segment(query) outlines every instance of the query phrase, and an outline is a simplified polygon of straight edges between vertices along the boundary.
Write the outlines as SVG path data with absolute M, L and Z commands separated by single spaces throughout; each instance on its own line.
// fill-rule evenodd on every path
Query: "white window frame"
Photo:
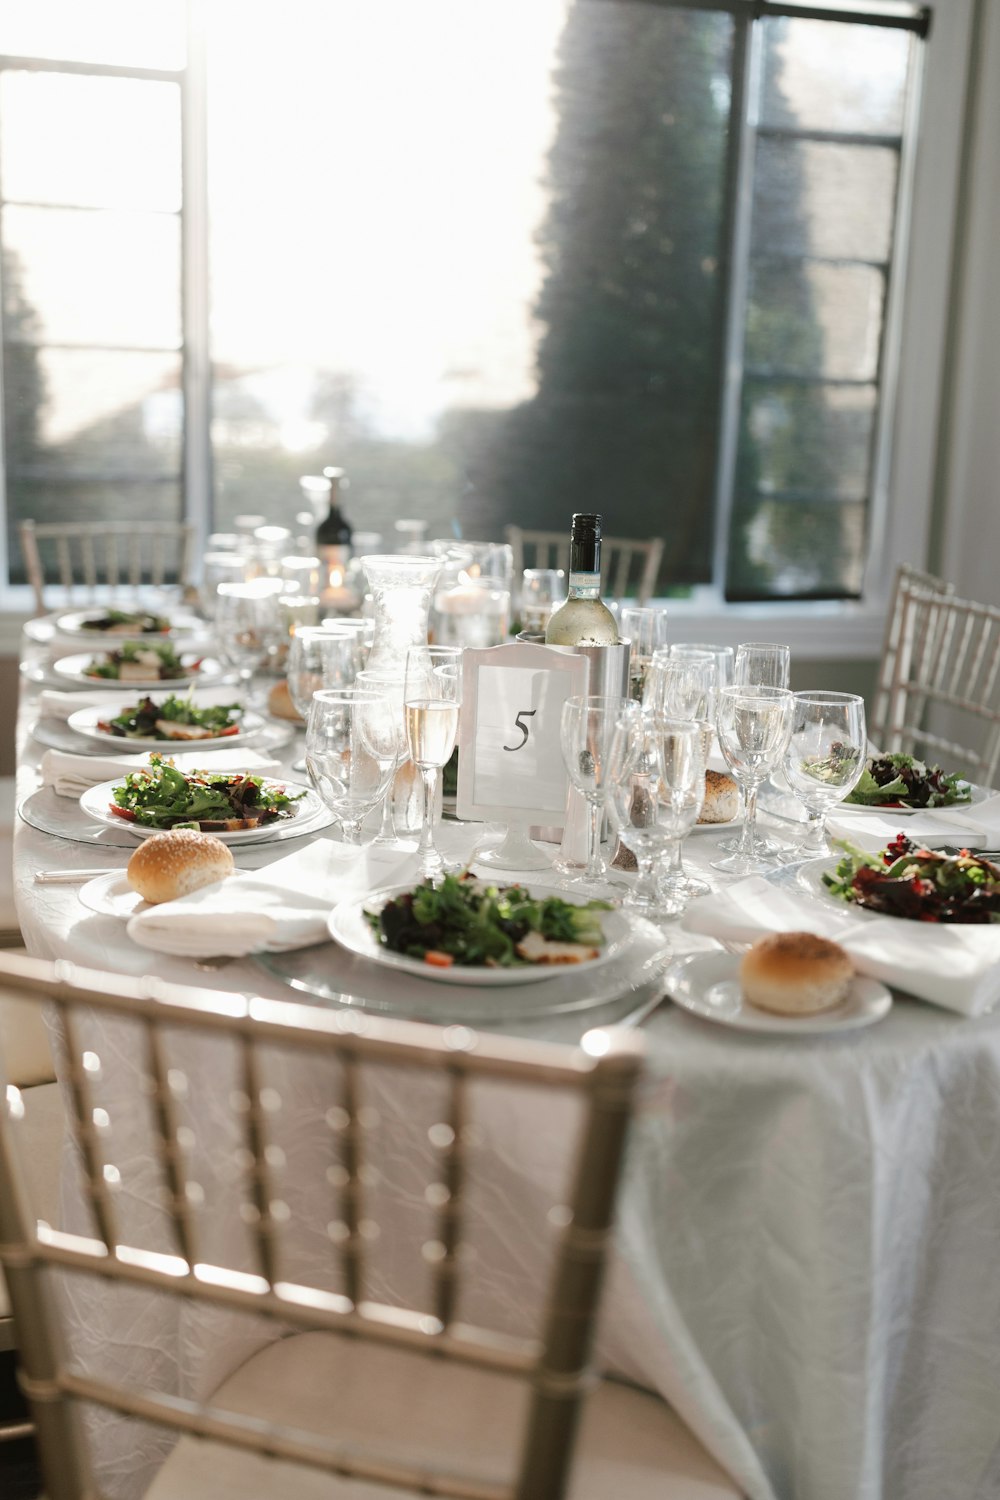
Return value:
M 919 116 L 905 133 L 914 144 L 904 155 L 900 221 L 902 238 L 896 249 L 885 328 L 885 357 L 880 383 L 880 400 L 892 430 L 873 480 L 869 513 L 869 547 L 861 600 L 725 603 L 716 584 L 696 589 L 690 599 L 669 601 L 676 637 L 730 643 L 737 636 L 788 641 L 802 659 L 870 659 L 878 657 L 893 571 L 899 562 L 927 563 L 944 400 L 943 373 L 949 364 L 949 324 L 966 135 L 975 0 L 943 0 L 933 10 L 929 36 L 922 46 L 922 73 L 914 97 Z M 211 523 L 210 371 L 205 96 L 205 49 L 196 6 L 189 7 L 189 54 L 182 84 L 183 180 L 183 328 L 185 419 L 183 472 L 186 509 L 203 543 Z M 16 652 L 21 624 L 31 611 L 27 589 L 0 584 L 0 651 Z M 0 434 L 0 490 L 3 484 L 3 454 Z M 852 19 L 851 7 L 843 7 L 844 21 Z

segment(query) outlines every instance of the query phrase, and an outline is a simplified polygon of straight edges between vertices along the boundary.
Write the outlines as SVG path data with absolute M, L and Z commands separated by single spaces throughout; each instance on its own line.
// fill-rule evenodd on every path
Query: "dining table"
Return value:
M 902 975 L 878 1024 L 816 1031 L 738 1029 L 664 1000 L 642 1022 L 647 1064 L 619 1201 L 614 1255 L 599 1323 L 600 1367 L 655 1391 L 670 1403 L 749 1500 L 983 1500 L 1000 1495 L 1000 1093 L 1000 1015 L 963 1013 L 908 995 Z M 390 1006 L 413 982 L 329 941 L 322 949 L 329 993 L 294 987 L 303 950 L 218 957 L 139 946 L 121 916 L 83 906 L 78 883 L 36 880 L 41 871 L 122 870 L 129 848 L 76 838 L 77 803 L 51 794 L 68 818 L 64 834 L 19 819 L 14 842 L 15 890 L 21 931 L 29 954 L 110 973 L 308 1004 Z M 562 977 L 505 991 L 470 994 L 468 1024 L 526 1037 L 577 1044 L 587 1031 L 620 1023 L 664 994 L 667 971 L 687 954 L 726 954 L 719 939 L 680 918 L 657 924 L 636 919 L 634 942 L 576 986 Z M 124 1322 L 101 1286 L 75 1292 L 68 1310 L 74 1341 L 141 1379 L 156 1377 L 181 1395 L 204 1395 L 272 1333 L 136 1297 Z M 486 1118 L 498 1177 L 478 1210 L 482 1255 L 494 1261 L 495 1311 L 516 1316 L 537 1275 L 536 1247 L 516 1231 L 550 1174 L 563 1123 L 538 1104 L 500 1102 Z M 270 868 L 304 869 L 319 897 L 408 878 L 414 843 L 357 854 L 329 823 L 306 837 L 236 849 L 242 879 L 266 882 Z M 114 1122 L 127 1142 L 117 1211 L 140 1237 L 155 1217 L 153 1175 L 135 1119 L 137 1062 L 111 1035 L 101 1045 Z M 44 744 L 35 738 L 44 665 L 55 650 L 50 622 L 25 631 L 17 728 L 19 806 L 39 793 Z M 100 1438 L 103 1480 L 115 1500 L 141 1495 L 159 1459 L 155 1440 L 139 1445 L 114 1421 Z M 700 828 L 685 841 L 685 866 L 725 894 L 736 882 L 710 868 L 726 829 Z M 443 852 L 469 862 L 498 831 L 450 819 L 440 829 Z M 286 1080 L 286 1101 L 304 1143 L 323 1097 L 307 1077 Z M 417 981 L 428 999 L 404 1012 L 454 1023 L 461 1015 L 461 990 Z M 218 1090 L 193 1061 L 189 1095 L 210 1136 Z M 86 1225 L 85 1211 L 68 1158 L 62 1199 L 67 1225 Z M 302 752 L 301 733 L 288 729 L 272 751 L 287 778 Z M 382 1196 L 383 1239 L 408 1199 L 404 1184 Z M 302 1147 L 296 1193 L 308 1200 L 308 1152 Z M 763 813 L 764 828 L 788 836 L 795 828 Z M 573 989 L 578 1005 L 545 1003 Z

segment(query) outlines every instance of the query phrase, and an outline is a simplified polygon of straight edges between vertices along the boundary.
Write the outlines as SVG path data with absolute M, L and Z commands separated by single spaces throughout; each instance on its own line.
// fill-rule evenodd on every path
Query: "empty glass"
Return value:
M 537 568 L 523 569 L 519 612 L 522 631 L 544 634 L 553 609 L 566 597 L 565 572 L 561 569 Z
M 735 649 L 730 646 L 717 646 L 710 643 L 672 643 L 668 649 L 668 655 L 683 659 L 708 657 L 716 661 L 719 687 L 730 685 L 733 679 Z
M 777 687 L 731 685 L 720 692 L 717 719 L 717 732 L 722 753 L 732 774 L 744 795 L 744 822 L 736 850 L 724 859 L 713 863 L 713 868 L 740 876 L 771 868 L 771 859 L 765 852 L 756 831 L 757 794 L 760 785 L 781 761 L 790 735 L 793 695 L 788 689 Z
M 785 776 L 794 794 L 805 806 L 808 816 L 806 833 L 797 853 L 806 856 L 820 856 L 829 853 L 825 828 L 828 811 L 849 795 L 860 778 L 865 765 L 867 738 L 864 700 L 859 696 L 841 693 L 804 691 L 794 694 L 790 738 L 784 757 Z
M 385 694 L 352 687 L 314 692 L 309 709 L 306 732 L 306 767 L 319 796 L 341 825 L 344 842 L 360 845 L 363 821 L 385 796 L 392 781 L 398 755 L 394 708 Z
M 733 674 L 733 684 L 747 686 L 767 686 L 785 688 L 789 686 L 790 668 L 790 647 L 775 643 L 742 643 L 737 646 Z
M 254 679 L 272 651 L 276 651 L 284 636 L 284 627 L 279 600 L 284 585 L 279 579 L 260 578 L 242 583 L 223 583 L 218 586 L 215 620 L 215 631 L 218 653 L 225 664 L 236 669 L 249 702 L 254 696 Z
M 668 621 L 667 610 L 662 607 L 635 607 L 622 605 L 618 617 L 619 639 L 630 641 L 630 698 L 642 701 L 646 673 L 655 652 L 666 645 Z
M 404 765 L 408 757 L 404 700 L 405 678 L 367 670 L 360 670 L 355 680 L 357 687 L 384 693 L 392 704 L 395 718 L 397 741 L 397 777 L 403 777 L 405 773 L 413 774 L 412 766 Z M 396 842 L 396 832 L 393 811 L 393 803 L 398 780 L 394 777 L 394 784 L 384 799 L 381 825 L 373 843 L 379 845 L 389 845 Z
M 611 787 L 619 787 L 629 778 L 637 750 L 632 721 L 641 713 L 640 706 L 620 697 L 602 696 L 573 696 L 564 703 L 561 716 L 561 744 L 563 757 L 571 783 L 587 800 L 589 815 L 588 859 L 584 872 L 563 882 L 564 886 L 595 895 L 607 894 L 607 885 L 620 883 L 609 878 L 607 865 L 600 851 L 601 823 Z
M 411 648 L 407 654 L 404 689 L 406 735 L 410 758 L 421 773 L 424 795 L 423 818 L 417 852 L 421 877 L 427 879 L 443 873 L 446 865 L 434 842 L 434 818 L 437 783 L 441 768 L 448 762 L 455 746 L 462 695 L 462 650 L 453 647 L 426 646 Z

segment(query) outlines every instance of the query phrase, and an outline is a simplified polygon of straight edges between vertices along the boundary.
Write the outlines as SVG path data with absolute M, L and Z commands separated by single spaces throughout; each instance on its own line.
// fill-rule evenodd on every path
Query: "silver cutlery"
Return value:
M 84 883 L 93 878 L 109 873 L 123 873 L 123 867 L 103 867 L 99 868 L 66 870 L 39 870 L 34 873 L 34 882 L 41 884 L 65 884 Z
M 641 1025 L 662 1006 L 669 1002 L 671 997 L 668 992 L 660 992 L 645 1000 L 622 1018 L 611 1024 L 624 1028 L 636 1028 Z

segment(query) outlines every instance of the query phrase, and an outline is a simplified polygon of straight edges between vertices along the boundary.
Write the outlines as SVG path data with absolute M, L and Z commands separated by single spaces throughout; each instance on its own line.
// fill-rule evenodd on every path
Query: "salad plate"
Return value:
M 53 619 L 54 631 L 60 635 L 95 643 L 120 641 L 124 639 L 162 639 L 204 628 L 194 615 L 164 614 L 154 610 L 130 609 L 126 610 L 96 606 L 89 608 L 61 613 Z
M 31 727 L 31 735 L 40 744 L 46 747 L 84 756 L 106 756 L 111 749 L 114 753 L 128 754 L 135 748 L 137 753 L 142 753 L 132 740 L 102 737 L 91 739 L 81 736 L 58 719 L 40 718 Z M 295 739 L 296 726 L 289 722 L 270 720 L 253 737 L 253 750 L 258 753 L 281 751 Z M 215 742 L 197 742 L 171 747 L 166 741 L 156 743 L 155 750 L 168 753 L 196 753 L 206 744 L 209 755 Z M 222 746 L 232 746 L 233 738 L 220 741 Z
M 885 803 L 865 805 L 843 801 L 836 804 L 836 816 L 847 814 L 863 818 L 867 815 L 878 815 L 905 818 L 933 812 L 945 813 L 962 811 L 984 801 L 993 794 L 992 789 L 968 782 L 970 795 L 968 799 L 935 807 L 919 807 L 898 803 Z
M 92 706 L 77 710 L 68 717 L 67 724 L 71 731 L 106 747 L 113 747 L 120 752 L 155 750 L 209 751 L 218 746 L 229 748 L 243 746 L 260 734 L 265 724 L 263 717 L 253 711 L 236 709 L 238 720 L 235 732 L 231 729 L 204 739 L 135 734 L 116 735 L 101 726 L 137 707 L 137 697 L 134 693 L 129 697 L 96 707 Z M 200 704 L 192 706 L 198 711 L 217 709 L 219 705 Z M 165 700 L 153 699 L 161 706 Z
M 58 686 L 63 687 L 68 684 L 100 688 L 106 684 L 113 688 L 120 686 L 131 691 L 170 691 L 187 688 L 194 683 L 215 682 L 222 678 L 227 670 L 214 658 L 203 658 L 192 652 L 178 653 L 182 669 L 166 677 L 153 676 L 153 670 L 147 670 L 144 678 L 122 681 L 118 676 L 107 676 L 86 670 L 96 662 L 109 660 L 110 652 L 88 652 L 60 658 L 51 665 L 51 674 L 60 680 Z M 130 642 L 121 649 L 127 651 L 131 648 L 156 655 L 157 642 Z
M 301 836 L 318 831 L 334 822 L 332 816 L 312 787 L 286 781 L 260 777 L 262 789 L 269 792 L 286 792 L 297 799 L 293 815 L 268 822 L 253 828 L 210 830 L 225 843 L 235 845 L 264 842 Z M 164 830 L 160 827 L 146 825 L 126 819 L 111 811 L 115 789 L 123 785 L 120 777 L 89 788 L 80 798 L 79 808 L 86 817 L 106 827 L 121 830 L 132 839 L 147 837 Z
M 888 896 L 883 895 L 884 885 L 878 895 L 879 905 L 872 906 L 838 896 L 828 885 L 826 877 L 834 878 L 846 857 L 823 857 L 805 862 L 794 868 L 794 880 L 799 889 L 811 897 L 846 914 L 867 920 L 918 921 L 922 926 L 941 925 L 967 932 L 971 926 L 992 926 L 987 921 L 969 921 L 968 914 L 982 899 L 981 871 L 982 857 L 974 854 L 964 860 L 917 846 L 896 855 L 896 862 L 919 866 L 925 878 L 926 894 L 918 896 L 905 892 L 910 909 L 898 909 L 901 897 L 897 892 L 903 883 L 896 877 L 896 887 L 890 887 Z M 855 870 L 880 857 L 858 850 L 853 858 Z M 962 869 L 980 870 L 977 879 L 966 880 L 964 891 L 959 886 Z M 892 879 L 890 862 L 879 866 L 879 873 Z M 935 877 L 936 872 L 943 872 L 943 884 L 939 885 Z M 955 908 L 960 916 L 948 915 Z M 971 895 L 972 907 L 967 904 Z
M 739 980 L 740 957 L 728 953 L 703 952 L 688 955 L 674 963 L 667 971 L 666 987 L 674 1003 L 692 1014 L 715 1023 L 739 1030 L 788 1037 L 849 1031 L 868 1026 L 884 1018 L 892 1008 L 892 994 L 882 983 L 867 976 L 855 975 L 845 1001 L 827 1011 L 799 1016 L 776 1015 L 756 1008 L 744 1001 Z
M 454 964 L 448 967 L 436 967 L 422 960 L 391 950 L 380 942 L 365 915 L 366 911 L 377 911 L 389 901 L 413 889 L 412 884 L 392 887 L 369 893 L 366 897 L 341 902 L 333 909 L 328 920 L 329 933 L 341 947 L 381 967 L 434 983 L 492 987 L 530 984 L 553 979 L 587 975 L 619 956 L 633 934 L 631 921 L 626 914 L 614 908 L 600 914 L 605 943 L 598 957 L 571 964 L 528 964 L 521 967 L 491 967 Z M 531 885 L 526 888 L 535 900 L 555 895 L 573 905 L 586 904 L 574 901 L 571 893 Z

